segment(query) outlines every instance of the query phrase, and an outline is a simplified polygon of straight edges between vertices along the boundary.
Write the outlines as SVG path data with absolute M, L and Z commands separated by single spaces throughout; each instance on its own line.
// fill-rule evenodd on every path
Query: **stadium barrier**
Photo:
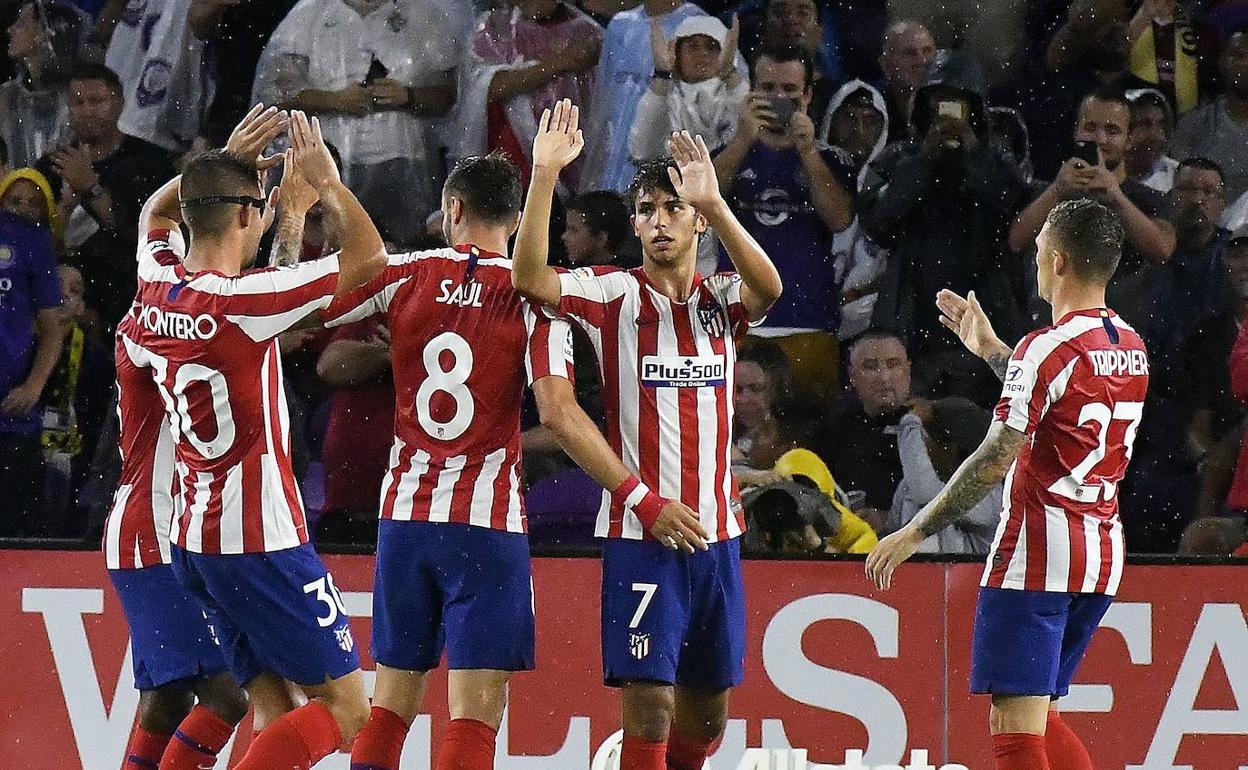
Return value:
M 967 694 L 971 621 L 981 566 L 968 563 L 924 562 L 902 567 L 890 593 L 869 588 L 860 560 L 747 561 L 748 640 L 746 681 L 734 694 L 726 737 L 709 765 L 712 770 L 736 770 L 744 758 L 770 756 L 778 749 L 806 749 L 809 770 L 828 768 L 937 770 L 944 764 L 984 770 L 993 766 L 986 734 L 987 701 Z M 1098 768 L 1235 770 L 1248 767 L 1248 572 L 1242 564 L 1168 564 L 1135 560 L 1126 570 L 1122 593 L 1098 631 L 1071 694 L 1061 703 L 1069 724 L 1087 740 Z M 97 553 L 0 549 L 0 767 L 117 770 L 137 709 L 124 618 Z M 619 727 L 618 697 L 602 686 L 599 651 L 599 564 L 592 558 L 536 558 L 534 568 L 538 630 L 538 672 L 516 676 L 498 750 L 499 770 L 585 770 Z M 372 559 L 361 555 L 327 556 L 351 615 L 367 670 Z M 434 675 L 426 700 L 432 712 L 417 719 L 407 742 L 403 770 L 428 770 L 445 719 L 445 675 Z M 246 722 L 217 767 L 241 756 L 250 729 Z M 317 768 L 347 770 L 348 758 L 338 754 Z

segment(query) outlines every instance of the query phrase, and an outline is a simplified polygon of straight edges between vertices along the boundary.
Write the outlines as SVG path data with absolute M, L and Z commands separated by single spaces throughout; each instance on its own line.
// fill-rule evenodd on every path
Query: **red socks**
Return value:
M 669 734 L 666 752 L 666 762 L 667 770 L 703 770 L 704 765 L 712 750 L 715 741 L 705 742 L 684 735 L 672 729 Z
M 455 719 L 450 722 L 442 739 L 434 770 L 493 770 L 497 731 L 482 722 L 468 719 Z
M 307 770 L 319 760 L 335 752 L 342 742 L 341 732 L 329 708 L 320 701 L 313 700 L 286 714 L 259 733 L 242 760 L 233 770 Z
M 179 726 L 160 760 L 159 770 L 194 770 L 214 763 L 218 754 L 228 741 L 235 727 L 209 709 L 197 704 Z
M 625 735 L 623 740 L 619 770 L 666 770 L 667 741 L 652 742 L 636 737 Z
M 162 755 L 172 736 L 168 735 L 156 735 L 145 730 L 140 726 L 136 724 L 127 748 L 126 757 L 121 770 L 153 770 L 159 767 Z
M 1046 749 L 1050 767 L 1065 770 L 1094 770 L 1088 751 L 1079 738 L 1061 718 L 1058 711 L 1049 710 L 1045 740 Z
M 993 734 L 992 741 L 997 770 L 1051 770 L 1047 757 L 1045 736 L 1023 733 Z M 1060 770 L 1068 770 L 1063 766 Z
M 371 709 L 369 719 L 365 727 L 355 738 L 351 755 L 351 770 L 398 770 L 401 752 L 410 727 L 397 715 L 386 709 L 374 705 Z

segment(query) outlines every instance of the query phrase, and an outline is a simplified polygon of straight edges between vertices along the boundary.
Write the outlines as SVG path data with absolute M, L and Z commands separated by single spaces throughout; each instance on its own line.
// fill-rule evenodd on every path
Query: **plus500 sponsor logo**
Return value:
M 667 387 L 686 388 L 724 386 L 726 366 L 723 356 L 659 356 L 649 355 L 642 358 L 641 377 L 643 385 L 652 388 Z

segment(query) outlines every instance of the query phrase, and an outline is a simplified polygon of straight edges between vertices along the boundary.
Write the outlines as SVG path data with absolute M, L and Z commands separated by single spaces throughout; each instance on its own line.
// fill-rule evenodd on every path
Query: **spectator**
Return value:
M 781 348 L 766 340 L 754 340 L 742 349 L 734 369 L 735 402 L 736 406 L 733 434 L 733 461 L 743 463 L 747 469 L 770 469 L 781 455 L 794 446 L 796 437 L 783 425 L 776 408 L 792 397 L 792 374 L 789 362 Z M 740 473 L 733 473 L 741 483 L 749 483 Z
M 571 199 L 567 205 L 567 222 L 562 237 L 570 263 L 576 267 L 610 265 L 627 268 L 635 266 L 633 258 L 624 253 L 632 236 L 629 210 L 622 197 L 617 193 L 610 191 L 591 191 Z
M 378 224 L 400 244 L 408 244 L 422 232 L 424 216 L 440 206 L 434 178 L 440 171 L 440 163 L 434 155 L 434 137 L 427 118 L 447 114 L 456 100 L 455 71 L 460 59 L 459 43 L 451 37 L 446 17 L 427 0 L 306 0 L 297 4 L 272 35 L 258 63 L 253 100 L 319 114 L 324 136 L 338 148 L 344 162 L 344 179 Z
M 67 118 L 64 87 L 77 52 L 89 26 L 89 19 L 74 7 L 57 2 L 23 2 L 15 20 L 9 28 L 7 54 L 16 66 L 17 75 L 0 86 L 0 137 L 8 146 L 13 165 L 19 167 L 30 165 L 59 142 Z
M 1129 177 L 1161 193 L 1169 193 L 1174 183 L 1174 174 L 1179 162 L 1166 154 L 1170 137 L 1174 129 L 1173 113 L 1169 103 L 1161 93 L 1154 89 L 1138 89 L 1127 92 L 1126 96 L 1131 105 L 1127 152 L 1124 159 Z
M 1225 173 L 1228 199 L 1234 200 L 1248 191 L 1248 124 L 1248 30 L 1238 32 L 1231 37 L 1221 57 L 1220 66 L 1226 90 L 1224 95 L 1205 103 L 1180 120 L 1171 143 L 1171 152 L 1178 158 L 1196 156 L 1205 157 L 1218 163 Z
M 1184 556 L 1228 556 L 1233 555 L 1248 556 L 1248 553 L 1238 554 L 1236 550 L 1244 547 L 1246 534 L 1243 519 L 1214 517 L 1195 520 L 1185 529 L 1180 540 L 1177 554 Z
M 124 108 L 117 123 L 123 132 L 158 146 L 171 153 L 180 154 L 190 149 L 200 130 L 213 87 L 204 57 L 204 42 L 193 34 L 188 18 L 195 0 L 147 0 L 141 3 L 129 2 L 112 34 L 103 63 L 121 79 Z M 245 87 L 241 82 L 223 84 L 224 90 L 238 90 Z
M 793 47 L 760 52 L 753 65 L 751 92 L 743 104 L 737 134 L 713 161 L 723 194 L 744 226 L 774 258 L 787 290 L 754 333 L 774 338 L 789 357 L 799 384 L 821 398 L 835 391 L 835 368 L 827 362 L 839 360 L 835 335 L 839 322 L 840 297 L 834 268 L 832 246 L 833 234 L 847 228 L 854 218 L 853 174 L 831 149 L 817 140 L 813 121 L 807 112 L 810 104 L 812 64 L 801 51 Z M 725 254 L 720 256 L 721 269 L 730 269 Z
M 831 147 L 843 165 L 852 171 L 855 177 L 854 192 L 868 164 L 880 155 L 888 141 L 888 119 L 886 103 L 881 93 L 863 81 L 855 79 L 844 83 L 830 99 L 819 130 L 821 141 Z M 888 254 L 862 230 L 856 216 L 851 226 L 833 235 L 833 254 L 836 272 L 841 284 L 841 319 L 837 334 L 842 343 L 861 334 L 869 327 Z
M 62 242 L 62 229 L 59 215 L 49 183 L 45 177 L 34 169 L 22 168 L 8 173 L 0 183 L 0 208 L 33 223 L 48 229 L 52 236 L 54 248 L 59 252 Z
M 84 484 L 92 456 L 91 450 L 97 445 L 102 424 L 111 404 L 113 382 L 111 357 L 99 339 L 87 331 L 83 278 L 75 267 L 60 265 L 59 274 L 63 294 L 59 315 L 58 329 L 63 341 L 61 354 L 44 389 L 45 406 L 42 413 L 42 441 L 46 475 L 44 480 L 43 507 L 46 519 L 45 534 L 56 537 L 82 537 L 85 527 L 85 514 L 78 514 L 78 494 Z
M 0 211 L 0 394 L 0 468 L 0 486 L 7 500 L 0 508 L 0 537 L 40 535 L 43 529 L 40 504 L 43 466 L 40 436 L 42 414 L 38 406 L 60 353 L 62 342 L 59 310 L 61 295 L 50 234 L 44 229 L 6 211 Z
M 250 88 L 235 85 L 254 83 L 260 55 L 272 34 L 298 0 L 267 0 L 263 2 L 238 2 L 234 0 L 192 0 L 187 21 L 194 37 L 205 43 L 206 71 L 214 82 L 218 84 L 206 109 L 201 132 L 209 146 L 223 146 L 233 128 L 252 106 Z
M 35 167 L 48 179 L 54 191 L 65 230 L 65 246 L 85 278 L 87 306 L 98 312 L 104 329 L 110 332 L 128 309 L 136 290 L 133 256 L 139 209 L 155 190 L 174 175 L 173 167 L 163 149 L 121 131 L 117 123 L 124 104 L 120 82 L 113 72 L 100 64 L 81 64 L 68 83 L 69 142 L 40 159 Z
M 354 543 L 375 541 L 378 493 L 387 468 L 393 433 L 395 393 L 391 369 L 389 333 L 381 318 L 375 317 L 336 328 L 317 361 L 316 372 L 333 391 L 322 453 L 325 475 L 325 510 L 317 526 L 317 542 Z
M 889 24 L 884 33 L 880 63 L 884 78 L 880 89 L 887 102 L 889 119 L 888 134 L 894 141 L 903 139 L 910 134 L 910 111 L 915 92 L 925 84 L 927 68 L 936 54 L 935 42 L 930 32 L 921 22 L 910 20 L 899 20 Z
M 983 301 L 993 300 L 989 313 L 1008 338 L 1021 333 L 1024 319 L 1016 287 L 1021 269 L 1002 262 L 1000 244 L 1028 191 L 1021 172 L 1012 157 L 990 142 L 981 71 L 968 53 L 942 51 L 931 61 L 925 85 L 915 93 L 911 138 L 890 144 L 868 168 L 859 197 L 859 217 L 863 230 L 890 253 L 874 315 L 875 325 L 889 325 L 909 341 L 926 392 L 936 395 L 960 395 L 985 403 L 999 395 L 999 385 L 985 364 L 971 356 L 939 323 L 935 300 L 938 290 L 947 289 L 963 294 L 975 289 Z
M 1128 177 L 1125 161 L 1130 121 L 1130 104 L 1119 91 L 1100 89 L 1085 97 L 1080 106 L 1073 133 L 1075 141 L 1095 143 L 1099 162 L 1094 165 L 1073 155 L 1064 163 L 1054 181 L 1020 213 L 1009 231 L 1009 247 L 1016 253 L 1030 250 L 1050 210 L 1060 201 L 1078 197 L 1094 197 L 1114 210 L 1122 220 L 1126 234 L 1122 257 L 1116 272 L 1108 287 L 1107 302 L 1127 321 L 1141 329 L 1147 328 L 1152 314 L 1155 295 L 1150 289 L 1158 274 L 1157 266 L 1169 260 L 1175 246 L 1174 230 L 1169 221 L 1169 205 L 1163 195 Z
M 1200 86 L 1197 49 L 1194 44 L 1195 30 L 1190 14 L 1175 0 L 1143 0 L 1128 26 L 1129 68 L 1133 74 L 1154 85 L 1181 116 L 1195 108 L 1200 100 Z
M 593 20 L 575 8 L 555 0 L 522 0 L 483 14 L 478 21 L 465 58 L 459 117 L 465 128 L 456 153 L 459 157 L 478 155 L 501 148 L 519 164 L 525 185 L 529 180 L 531 147 L 544 109 L 553 109 L 558 100 L 567 98 L 579 106 L 581 126 L 589 126 L 594 113 L 595 66 L 598 61 L 604 32 Z M 566 178 L 575 190 L 583 167 L 578 161 L 571 166 Z M 587 142 L 595 142 L 594 133 L 586 132 Z
M 737 129 L 738 115 L 750 85 L 742 78 L 733 65 L 736 52 L 737 26 L 731 32 L 715 17 L 693 16 L 680 23 L 671 42 L 665 39 L 657 21 L 652 21 L 652 53 L 656 66 L 649 87 L 639 103 L 629 138 L 630 155 L 635 164 L 668 156 L 667 142 L 673 132 L 683 130 L 702 137 L 713 154 L 726 145 Z
M 911 399 L 911 363 L 902 339 L 891 332 L 872 330 L 858 338 L 850 349 L 848 372 L 850 391 L 827 419 L 822 436 L 815 441 L 815 449 L 844 489 L 865 492 L 865 508 L 858 511 L 878 531 L 885 520 L 902 475 L 897 443 L 897 427 Z
M 1030 148 L 1030 133 L 1019 111 L 1011 107 L 991 106 L 988 109 L 990 124 L 989 141 L 1003 150 L 1018 165 L 1024 180 L 1030 188 L 1033 184 L 1034 178 Z
M 991 420 L 989 413 L 966 399 L 946 398 L 933 402 L 918 400 L 911 403 L 911 409 L 899 422 L 897 442 L 903 476 L 895 495 L 885 531 L 891 534 L 909 523 L 921 509 L 937 496 L 960 465 L 979 445 L 987 433 Z M 989 550 L 1002 510 L 1002 487 L 998 484 L 961 519 L 939 533 L 928 538 L 919 546 L 919 552 L 949 554 L 986 554 Z
M 584 166 L 588 178 L 581 180 L 580 187 L 586 189 L 608 189 L 622 192 L 632 180 L 636 169 L 629 158 L 628 137 L 635 118 L 637 107 L 652 78 L 654 65 L 650 42 L 652 21 L 657 20 L 665 37 L 673 35 L 677 26 L 688 17 L 707 15 L 698 5 L 680 0 L 645 0 L 635 8 L 617 13 L 610 21 L 603 42 L 593 103 L 612 107 L 594 112 L 586 134 L 593 137 Z M 744 76 L 744 63 L 738 55 L 736 68 Z

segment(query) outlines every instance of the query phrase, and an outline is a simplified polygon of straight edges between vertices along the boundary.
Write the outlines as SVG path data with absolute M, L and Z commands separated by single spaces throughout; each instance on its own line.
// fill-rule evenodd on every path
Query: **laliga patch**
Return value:
M 641 367 L 641 379 L 644 386 L 650 388 L 672 387 L 678 388 L 719 387 L 725 384 L 726 365 L 723 355 L 693 356 L 662 356 L 648 355 L 643 357 Z

